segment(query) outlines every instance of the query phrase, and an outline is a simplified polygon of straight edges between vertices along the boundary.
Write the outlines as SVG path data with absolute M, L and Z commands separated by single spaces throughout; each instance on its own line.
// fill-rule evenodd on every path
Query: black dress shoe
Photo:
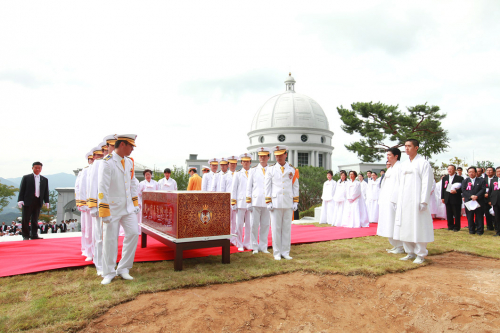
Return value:
M 44 239 L 43 238 L 39 237 L 31 237 L 32 240 L 40 239 Z
M 474 232 L 469 232 L 469 234 L 477 234 Z
M 454 232 L 459 232 L 459 230 L 454 230 Z
M 490 228 L 492 229 L 489 228 L 486 230 L 490 231 L 494 231 L 496 229 Z
M 23 241 L 31 239 L 28 237 L 23 237 Z
M 477 233 L 478 236 L 482 236 L 484 234 L 482 233 Z

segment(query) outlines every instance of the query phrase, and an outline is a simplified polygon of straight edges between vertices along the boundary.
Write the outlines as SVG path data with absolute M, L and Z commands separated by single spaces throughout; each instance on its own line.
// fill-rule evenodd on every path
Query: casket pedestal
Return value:
M 168 246 L 174 250 L 174 269 L 178 271 L 182 270 L 183 250 L 216 247 L 222 247 L 222 263 L 230 263 L 230 213 L 230 193 L 191 191 L 151 191 L 142 193 L 142 218 L 141 229 L 142 233 L 141 244 L 142 249 L 147 246 L 147 236 L 150 236 Z

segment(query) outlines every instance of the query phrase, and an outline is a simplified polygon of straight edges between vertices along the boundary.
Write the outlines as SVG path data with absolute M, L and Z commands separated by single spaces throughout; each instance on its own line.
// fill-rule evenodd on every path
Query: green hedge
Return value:
M 304 211 L 299 212 L 299 219 L 301 219 L 306 216 L 314 217 L 314 209 L 318 207 L 321 207 L 321 204 L 316 204 L 318 205 L 314 205 L 308 209 Z

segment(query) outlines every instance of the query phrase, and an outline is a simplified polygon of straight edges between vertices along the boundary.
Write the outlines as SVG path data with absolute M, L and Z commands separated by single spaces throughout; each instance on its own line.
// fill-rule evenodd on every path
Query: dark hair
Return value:
M 500 168 L 500 166 L 495 169 L 498 170 L 500 169 Z
M 42 163 L 37 161 L 38 162 L 34 162 L 32 165 L 34 168 L 35 165 L 39 165 L 43 167 L 43 164 Z
M 496 170 L 491 166 L 490 166 L 486 168 L 486 170 L 492 168 L 490 169 Z
M 449 165 L 447 166 L 449 167 L 451 166 L 454 167 L 455 171 L 457 169 L 455 165 L 451 164 Z
M 380 173 L 384 172 L 385 174 L 386 170 L 381 170 Z
M 171 170 L 169 168 L 165 168 L 164 171 L 164 173 L 171 173 Z
M 391 152 L 392 155 L 397 156 L 398 156 L 397 160 L 399 161 L 401 158 L 401 153 L 400 149 L 396 148 L 397 147 L 392 147 L 387 150 L 387 152 Z
M 125 143 L 125 145 L 128 145 L 129 143 L 128 141 L 122 140 L 116 140 L 115 145 L 115 149 L 118 149 L 119 148 L 121 143 Z
M 370 172 L 371 174 L 372 172 L 373 171 L 369 170 L 367 171 L 366 172 L 366 173 Z
M 346 177 L 347 179 L 347 174 L 345 170 L 340 170 L 340 177 L 343 173 Z
M 468 168 L 467 171 L 467 173 L 470 169 L 474 169 L 475 172 L 477 172 L 477 171 L 476 167 L 472 166 Z
M 411 142 L 413 146 L 418 147 L 419 147 L 419 141 L 415 139 L 411 138 L 409 140 L 408 138 L 405 142 L 405 143 L 407 142 Z
M 143 172 L 144 177 L 145 175 L 145 174 L 149 172 L 151 175 L 153 174 L 151 170 L 149 169 L 145 169 Z
M 360 175 L 364 180 L 364 177 L 362 173 L 359 173 L 359 177 Z
M 376 175 L 378 174 L 374 171 L 371 173 Z
M 350 174 L 350 173 L 354 173 L 355 177 L 357 177 L 357 172 L 353 170 L 349 171 L 349 176 Z
M 332 175 L 333 177 L 333 172 L 330 170 L 326 173 Z
M 458 167 L 457 170 L 459 170 L 463 171 L 462 167 Z

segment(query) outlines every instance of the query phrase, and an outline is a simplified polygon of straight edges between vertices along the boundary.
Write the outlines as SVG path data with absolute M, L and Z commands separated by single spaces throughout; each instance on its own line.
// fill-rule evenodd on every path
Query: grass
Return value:
M 131 273 L 136 280 L 127 282 L 117 277 L 109 286 L 102 286 L 94 268 L 90 267 L 74 269 L 66 269 L 4 278 L 0 279 L 0 332 L 9 332 L 23 330 L 43 332 L 75 331 L 84 327 L 93 319 L 103 314 L 115 305 L 132 300 L 141 294 L 212 284 L 236 282 L 297 271 L 311 272 L 317 274 L 335 274 L 377 276 L 394 272 L 401 272 L 418 267 L 412 263 L 396 260 L 403 255 L 390 255 L 384 250 L 390 246 L 385 238 L 375 236 L 292 246 L 291 254 L 295 260 L 274 261 L 272 256 L 263 254 L 253 255 L 249 252 L 232 254 L 230 265 L 221 265 L 219 256 L 189 259 L 184 259 L 184 270 L 180 272 L 173 272 L 173 261 L 142 263 L 135 263 Z M 500 259 L 499 245 L 500 237 L 491 237 L 494 232 L 488 231 L 483 236 L 469 235 L 467 228 L 457 233 L 444 230 L 435 230 L 435 242 L 428 245 L 429 252 L 428 263 L 432 263 L 432 256 L 452 251 L 456 251 Z M 335 228 L 331 228 L 331 232 L 335 232 Z

